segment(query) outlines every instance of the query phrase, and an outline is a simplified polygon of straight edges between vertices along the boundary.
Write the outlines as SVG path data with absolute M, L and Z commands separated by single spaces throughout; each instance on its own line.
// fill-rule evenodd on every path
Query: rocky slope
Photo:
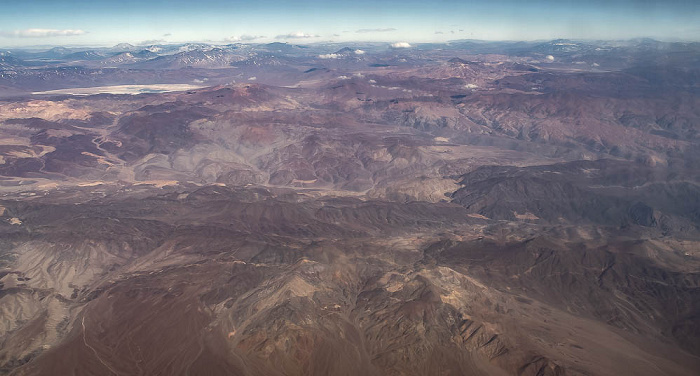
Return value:
M 2 55 L 0 117 L 0 374 L 34 375 L 696 375 L 700 369 L 700 185 L 696 45 L 667 44 L 650 50 L 649 43 L 475 43 L 462 41 L 437 48 L 426 46 L 400 52 L 375 44 L 344 49 L 336 45 L 152 46 L 145 55 L 126 45 L 92 51 L 65 49 Z M 26 92 L 84 86 L 136 84 L 196 83 L 201 87 L 181 92 L 72 96 L 64 93 L 27 96 Z M 61 60 L 60 67 L 41 59 Z

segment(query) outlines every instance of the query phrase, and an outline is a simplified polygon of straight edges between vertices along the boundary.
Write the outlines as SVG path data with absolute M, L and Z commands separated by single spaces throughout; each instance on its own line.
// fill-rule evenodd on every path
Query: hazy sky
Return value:
M 422 42 L 461 39 L 522 40 L 564 38 L 597 39 L 625 39 L 639 37 L 650 37 L 660 39 L 700 40 L 700 0 L 590 0 L 572 1 L 524 0 L 520 1 L 416 0 L 372 0 L 338 1 L 308 0 L 285 1 L 275 0 L 239 1 L 209 0 L 2 0 L 2 10 L 0 14 L 0 46 L 43 45 L 111 45 L 122 42 L 141 44 L 199 41 L 221 42 L 226 41 L 260 42 L 281 41 L 304 43 L 323 41 L 391 41 Z

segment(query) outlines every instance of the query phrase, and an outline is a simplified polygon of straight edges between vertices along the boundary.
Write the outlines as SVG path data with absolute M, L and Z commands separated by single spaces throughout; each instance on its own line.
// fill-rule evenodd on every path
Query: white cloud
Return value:
M 343 55 L 332 53 L 328 54 L 324 54 L 318 55 L 319 58 L 324 59 L 336 59 L 342 57 Z
M 398 42 L 391 44 L 392 49 L 393 48 L 408 48 L 412 47 L 409 43 L 405 42 Z
M 152 40 L 148 40 L 142 41 L 139 43 L 138 44 L 142 46 L 149 45 L 154 45 L 166 43 L 166 40 L 162 39 L 154 39 Z
M 549 61 L 554 61 L 555 57 L 554 59 L 554 56 L 550 55 L 547 55 L 546 58 Z
M 383 32 L 390 32 L 398 30 L 394 28 L 374 28 L 372 29 L 360 29 L 355 32 L 358 33 L 364 33 Z
M 282 35 L 280 35 L 276 36 L 276 39 L 298 39 L 311 38 L 320 37 L 317 35 L 309 34 L 299 31 L 291 33 Z
M 257 77 L 255 76 L 251 77 L 248 78 L 249 81 L 253 81 L 257 80 Z
M 471 83 L 465 85 L 465 88 L 470 89 L 475 89 L 479 87 L 478 85 Z
M 362 55 L 366 53 L 364 50 L 358 49 L 353 52 L 357 55 Z
M 62 30 L 54 29 L 48 29 L 33 28 L 29 29 L 18 30 L 8 31 L 0 31 L 0 36 L 10 37 L 29 38 L 55 37 L 66 36 L 76 36 L 86 34 L 87 32 L 82 30 L 76 29 L 66 29 Z
M 259 35 L 252 35 L 245 34 L 237 36 L 232 36 L 228 38 L 225 38 L 224 41 L 229 42 L 244 42 L 251 41 L 263 38 L 265 38 L 265 36 Z

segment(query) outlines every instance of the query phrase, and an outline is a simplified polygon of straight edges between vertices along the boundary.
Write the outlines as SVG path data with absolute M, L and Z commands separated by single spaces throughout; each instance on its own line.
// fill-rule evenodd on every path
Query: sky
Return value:
M 319 0 L 261 0 L 249 1 L 227 0 L 0 0 L 0 47 L 55 45 L 111 46 L 118 43 L 147 44 L 194 42 L 227 43 L 233 42 L 262 43 L 276 41 L 297 43 L 367 41 L 406 42 L 441 42 L 459 39 L 506 40 L 585 39 L 626 39 L 646 37 L 662 40 L 700 41 L 700 0 L 579 0 L 528 0 L 481 1 L 459 0 L 357 0 L 353 1 Z

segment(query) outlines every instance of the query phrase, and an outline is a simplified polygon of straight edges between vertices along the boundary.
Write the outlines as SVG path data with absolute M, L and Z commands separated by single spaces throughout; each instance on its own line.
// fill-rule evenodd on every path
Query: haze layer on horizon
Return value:
M 369 41 L 443 42 L 456 39 L 523 40 L 567 38 L 574 39 L 624 39 L 647 37 L 663 40 L 700 41 L 700 3 L 689 0 L 621 0 L 563 1 L 535 0 L 527 2 L 510 0 L 498 1 L 441 0 L 430 2 L 413 0 L 395 1 L 330 1 L 308 0 L 288 1 L 274 0 L 246 1 L 202 0 L 198 1 L 160 0 L 144 2 L 136 0 L 30 0 L 5 3 L 0 18 L 0 46 L 11 47 L 45 45 L 110 45 L 118 43 L 147 44 L 173 43 L 194 41 L 219 43 L 234 42 L 260 43 L 282 41 L 295 43 Z

